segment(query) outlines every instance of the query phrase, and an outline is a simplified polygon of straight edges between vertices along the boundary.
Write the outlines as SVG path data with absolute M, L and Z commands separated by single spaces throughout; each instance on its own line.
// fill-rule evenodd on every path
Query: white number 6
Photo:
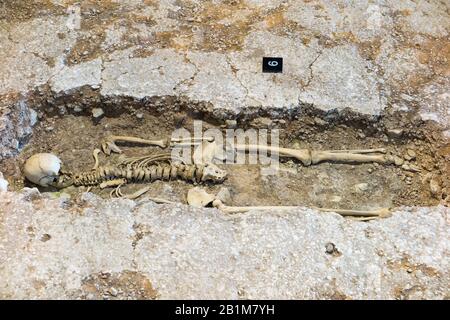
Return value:
M 276 61 L 270 61 L 269 60 L 268 65 L 272 67 L 276 67 L 278 64 L 278 62 Z

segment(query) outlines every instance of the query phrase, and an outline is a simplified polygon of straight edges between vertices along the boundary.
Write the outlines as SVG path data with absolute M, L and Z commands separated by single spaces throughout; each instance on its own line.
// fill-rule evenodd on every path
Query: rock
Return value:
M 36 112 L 32 109 L 28 107 L 28 105 L 21 100 L 9 104 L 3 97 L 0 101 L 0 160 L 16 155 L 21 149 L 22 142 L 26 140 L 31 134 L 33 125 L 36 123 Z M 7 107 L 4 107 L 6 103 Z
M 144 115 L 143 113 L 136 113 L 136 118 L 141 119 L 145 116 Z
M 111 287 L 108 291 L 108 293 L 112 296 L 116 297 L 118 294 L 117 288 L 116 290 L 114 287 Z
M 430 189 L 431 194 L 436 198 L 439 198 L 441 194 L 441 188 L 439 183 L 437 179 L 433 178 L 431 178 L 429 183 Z
M 409 156 L 410 160 L 414 160 L 416 157 L 416 152 L 414 150 L 410 149 L 407 150 L 407 155 Z
M 342 201 L 342 197 L 335 195 L 331 197 L 330 201 L 337 203 Z
M 314 117 L 313 120 L 316 125 L 323 126 L 327 124 L 328 123 L 324 120 L 318 117 Z
M 6 192 L 8 187 L 8 181 L 4 179 L 3 175 L 0 171 L 0 192 Z
M 359 183 L 354 186 L 356 191 L 359 192 L 364 192 L 368 190 L 369 188 L 369 187 L 368 183 Z
M 237 128 L 237 120 L 225 120 L 225 127 L 228 128 L 233 129 Z
M 395 155 L 394 157 L 394 161 L 395 165 L 400 166 L 402 166 L 404 164 L 404 160 L 398 156 Z
M 332 254 L 335 250 L 335 246 L 334 244 L 329 242 L 329 244 L 328 242 L 325 246 L 327 255 L 328 254 Z
M 388 130 L 387 131 L 387 135 L 392 138 L 400 138 L 403 134 L 403 129 L 390 129 Z
M 252 122 L 252 126 L 255 128 L 271 128 L 272 126 L 273 121 L 269 118 L 265 117 L 261 117 L 254 119 Z
M 104 113 L 103 109 L 99 108 L 93 108 L 92 111 L 92 115 L 94 119 L 98 119 L 104 115 Z
M 351 299 L 396 299 L 397 288 L 404 288 L 408 285 L 427 288 L 418 292 L 420 299 L 442 299 L 448 294 L 447 286 L 450 275 L 446 262 L 450 248 L 450 235 L 446 219 L 450 210 L 442 206 L 434 207 L 397 209 L 390 218 L 363 223 L 306 208 L 298 208 L 284 213 L 267 211 L 250 213 L 224 219 L 224 214 L 213 208 L 199 208 L 178 204 L 159 205 L 142 199 L 139 203 L 125 199 L 98 199 L 80 207 L 60 208 L 58 200 L 43 198 L 32 203 L 27 201 L 18 193 L 9 192 L 0 197 L 2 216 L 0 223 L 1 260 L 5 262 L 0 270 L 0 296 L 19 299 L 79 299 L 90 289 L 83 286 L 83 280 L 101 271 L 109 282 L 109 273 L 126 274 L 131 269 L 158 291 L 158 297 L 162 299 L 237 299 L 238 288 L 244 288 L 248 299 L 288 299 L 292 298 L 313 299 L 329 299 L 330 287 Z M 418 265 L 432 271 L 409 277 L 401 266 L 406 262 L 409 266 Z M 34 230 L 36 234 L 51 234 L 51 239 L 43 243 L 40 236 L 30 237 L 29 233 Z M 36 277 L 47 284 L 36 288 Z M 127 296 L 127 287 L 122 286 L 123 296 Z M 366 237 L 368 227 L 372 231 L 370 239 Z M 331 266 L 329 260 L 331 255 L 336 258 Z M 265 265 L 270 260 L 270 267 L 260 267 Z M 109 296 L 116 292 L 110 289 Z

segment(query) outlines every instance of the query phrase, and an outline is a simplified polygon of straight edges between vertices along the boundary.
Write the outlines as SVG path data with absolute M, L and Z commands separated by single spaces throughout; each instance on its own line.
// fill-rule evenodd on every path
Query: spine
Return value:
M 179 179 L 195 183 L 201 182 L 204 167 L 199 165 L 168 164 L 164 164 L 141 167 L 109 166 L 100 167 L 93 171 L 80 173 L 73 176 L 73 184 L 76 186 L 94 186 L 106 181 L 116 179 L 126 179 L 127 182 L 152 182 L 158 180 L 162 180 L 166 181 Z

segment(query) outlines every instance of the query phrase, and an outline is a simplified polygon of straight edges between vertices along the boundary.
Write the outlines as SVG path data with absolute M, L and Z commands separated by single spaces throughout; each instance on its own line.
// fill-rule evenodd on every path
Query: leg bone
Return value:
M 364 217 L 383 218 L 390 216 L 390 212 L 388 208 L 383 208 L 376 210 L 368 211 L 370 210 L 354 210 L 338 209 L 320 208 L 314 207 L 314 209 L 325 212 L 334 212 L 339 214 L 343 216 Z M 252 210 L 291 210 L 299 207 L 297 206 L 227 206 L 223 204 L 220 200 L 215 200 L 212 205 L 217 208 L 226 213 L 232 214 L 246 212 Z
M 340 151 L 316 151 L 305 149 L 293 149 L 260 145 L 254 145 L 238 144 L 234 147 L 239 151 L 269 151 L 272 153 L 277 153 L 281 156 L 286 157 L 291 157 L 301 161 L 304 165 L 308 166 L 312 164 L 316 164 L 323 161 L 341 162 L 348 163 L 365 163 L 369 162 L 388 163 L 387 158 L 383 155 L 366 155 L 366 153 L 384 152 L 384 149 L 371 149 Z

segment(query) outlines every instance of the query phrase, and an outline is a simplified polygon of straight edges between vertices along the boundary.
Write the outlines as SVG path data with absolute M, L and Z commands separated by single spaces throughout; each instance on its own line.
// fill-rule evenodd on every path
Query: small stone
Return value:
M 66 106 L 60 106 L 59 105 L 58 110 L 59 115 L 63 116 L 64 115 L 68 112 L 67 111 L 65 107 Z
M 398 138 L 402 136 L 403 132 L 403 130 L 401 129 L 390 129 L 388 130 L 387 131 L 387 135 L 390 137 Z
M 235 120 L 226 120 L 225 123 L 226 127 L 229 128 L 233 129 L 237 127 L 237 121 Z
M 412 273 L 413 271 L 413 269 L 412 268 L 408 268 L 407 271 L 408 273 Z
M 329 254 L 333 254 L 335 250 L 336 249 L 334 244 L 330 242 L 325 245 L 326 253 Z
M 412 159 L 415 159 L 416 158 L 416 154 L 414 150 L 410 149 L 408 149 L 407 152 L 408 156 Z
M 54 127 L 53 126 L 49 126 L 44 129 L 48 132 L 50 132 L 54 130 Z
M 42 242 L 46 242 L 50 240 L 51 238 L 52 237 L 48 234 L 43 234 L 40 239 Z
M 116 297 L 118 294 L 117 288 L 116 290 L 114 287 L 111 287 L 108 291 L 108 293 L 112 296 Z
M 433 178 L 434 179 L 431 179 L 429 183 L 430 189 L 430 191 L 433 196 L 433 197 L 437 198 L 439 197 L 441 192 L 441 188 L 438 181 L 437 180 Z
M 395 165 L 400 166 L 404 164 L 404 160 L 398 156 L 394 156 L 394 161 Z
M 272 119 L 265 117 L 259 117 L 252 121 L 252 126 L 256 127 L 257 128 L 271 128 L 273 123 Z
M 75 106 L 73 110 L 75 110 L 73 111 L 77 113 L 82 112 L 83 109 L 79 106 Z
M 137 113 L 136 116 L 138 119 L 142 119 L 144 117 L 143 113 Z
M 369 188 L 369 187 L 368 183 L 359 183 L 361 184 L 356 184 L 355 187 L 356 191 L 359 192 L 363 192 L 368 190 Z
M 372 173 L 374 171 L 373 168 L 369 168 L 367 171 L 369 172 L 367 173 Z
M 103 109 L 99 108 L 93 108 L 92 111 L 92 116 L 96 119 L 97 119 L 103 116 L 104 114 L 104 113 Z
M 322 125 L 322 126 L 327 124 L 328 123 L 324 120 L 320 118 L 316 117 L 314 117 L 313 120 L 316 125 Z
M 340 202 L 342 201 L 342 197 L 338 196 L 334 195 L 336 196 L 332 196 L 331 201 L 334 202 Z

